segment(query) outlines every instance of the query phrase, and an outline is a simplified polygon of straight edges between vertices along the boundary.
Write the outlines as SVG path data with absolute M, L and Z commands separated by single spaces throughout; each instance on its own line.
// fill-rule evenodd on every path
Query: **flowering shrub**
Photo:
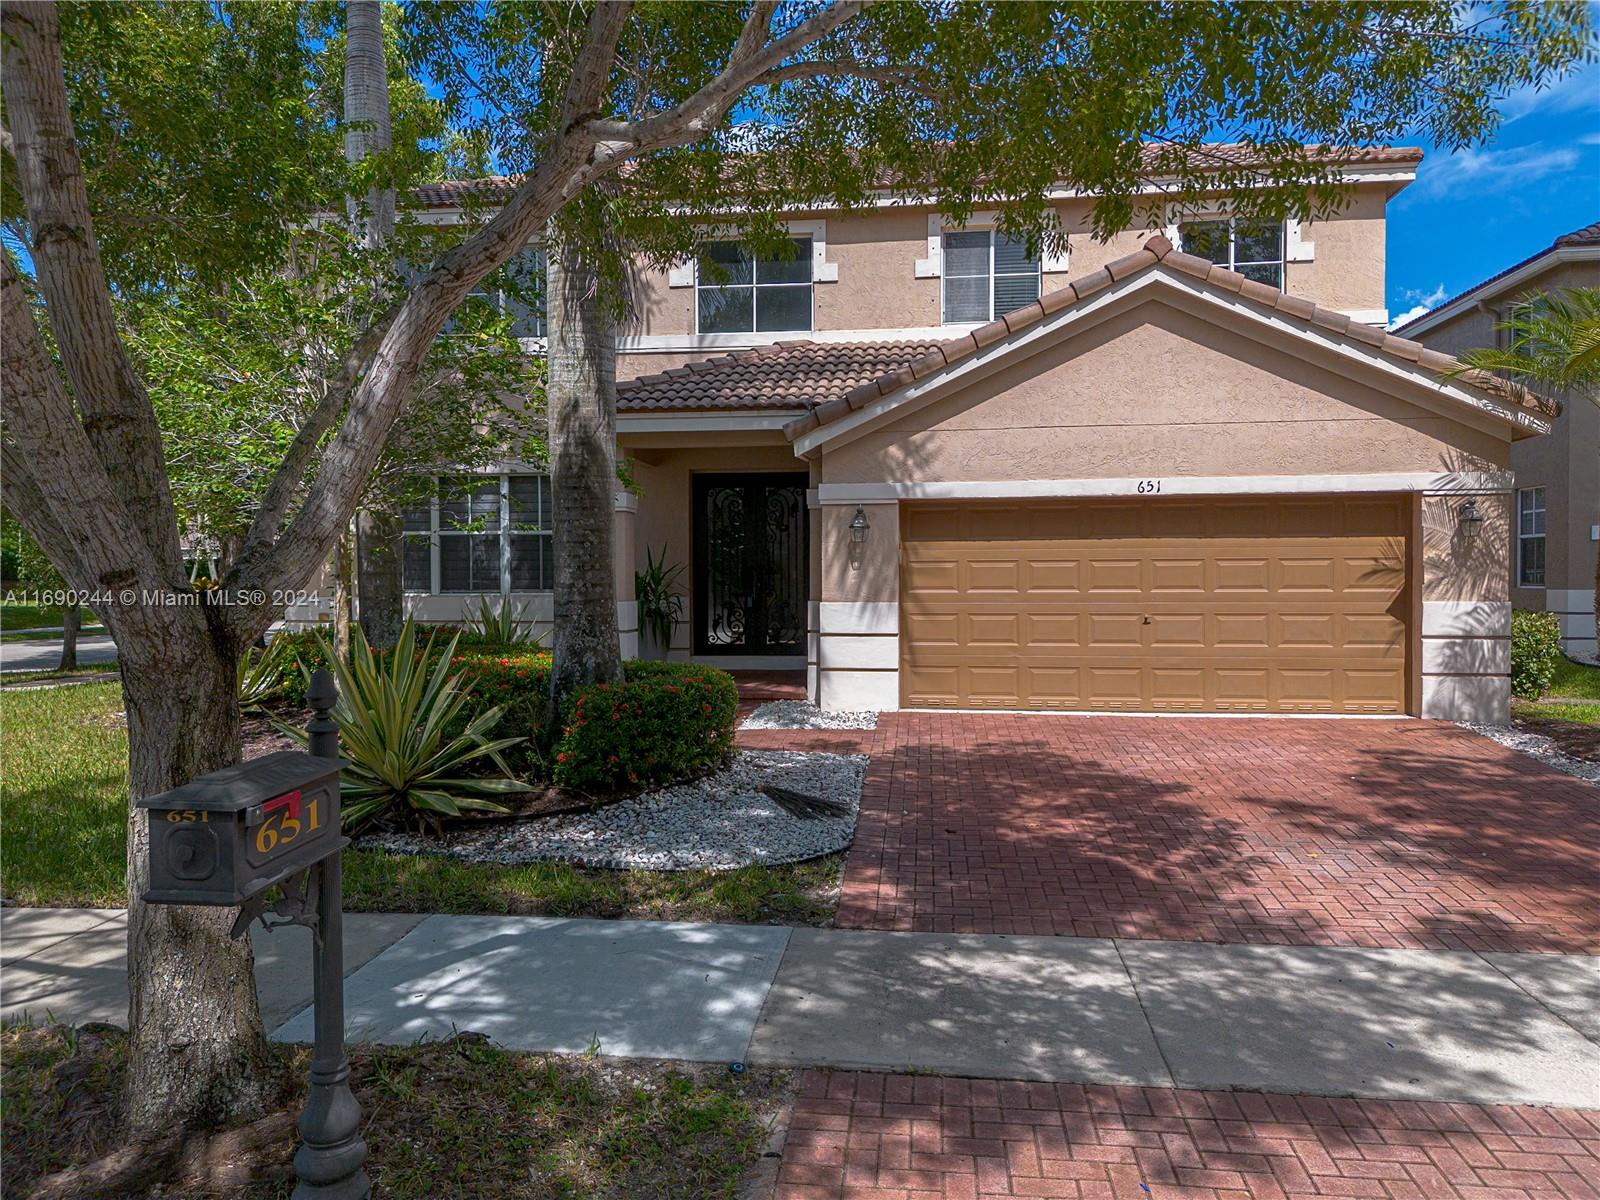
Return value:
M 331 667 L 331 662 L 326 652 L 326 644 L 315 629 L 301 632 L 281 632 L 271 638 L 270 645 L 275 652 L 283 654 L 280 660 L 283 674 L 281 696 L 296 706 L 304 706 L 309 678 L 315 669 Z
M 510 768 L 522 779 L 537 780 L 548 774 L 539 752 L 539 727 L 548 697 L 551 654 L 525 646 L 459 649 L 452 659 L 452 671 L 460 675 L 462 689 L 468 697 L 467 713 L 474 714 L 495 706 L 503 713 L 491 737 L 519 737 L 527 739 L 504 754 Z
M 620 684 L 596 684 L 579 690 L 566 709 L 563 734 L 555 749 L 551 778 L 559 785 L 592 794 L 624 792 L 679 779 L 712 769 L 725 760 L 732 750 L 737 697 L 736 683 L 728 673 L 699 664 L 634 661 L 625 664 L 626 681 Z

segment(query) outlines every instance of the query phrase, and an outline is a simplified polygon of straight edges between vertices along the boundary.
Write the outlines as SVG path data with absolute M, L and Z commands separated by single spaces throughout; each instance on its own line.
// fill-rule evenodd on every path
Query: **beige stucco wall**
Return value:
M 1546 584 L 1544 588 L 1518 587 L 1515 526 L 1508 523 L 1508 579 L 1511 603 L 1517 608 L 1549 609 L 1559 615 L 1568 652 L 1583 655 L 1595 654 L 1593 586 L 1596 556 L 1600 548 L 1592 533 L 1600 520 L 1600 406 L 1581 396 L 1563 395 L 1564 410 L 1548 436 L 1521 441 L 1512 448 L 1511 464 L 1518 488 L 1545 487 L 1546 496 Z M 1421 334 L 1418 341 L 1450 355 L 1496 343 L 1495 325 L 1510 304 L 1529 295 L 1573 287 L 1600 287 L 1600 259 L 1557 264 L 1505 292 L 1493 295 Z
M 649 462 L 634 460 L 631 465 L 632 476 L 638 487 L 637 512 L 633 518 L 634 569 L 642 568 L 650 551 L 684 567 L 680 590 L 684 597 L 684 622 L 678 627 L 673 644 L 673 657 L 687 657 L 690 647 L 694 573 L 692 515 L 692 476 L 702 473 L 782 472 L 807 475 L 808 465 L 795 457 L 787 443 L 762 445 L 747 445 L 726 449 L 711 448 L 659 449 L 648 451 Z M 625 438 L 620 453 L 629 454 Z
M 1319 491 L 1374 486 L 1344 481 L 1339 476 L 1397 475 L 1396 490 L 1448 489 L 1414 501 L 1411 612 L 1412 711 L 1447 719 L 1504 720 L 1509 710 L 1508 493 L 1495 479 L 1510 461 L 1510 430 L 1491 432 L 1397 395 L 1395 382 L 1297 344 L 1274 345 L 1203 316 L 1170 294 L 1137 300 L 1100 322 L 905 416 L 823 450 L 821 483 L 845 486 L 904 482 L 966 484 L 1127 479 L 1221 478 L 1217 491 L 1271 487 L 1259 477 L 1315 476 Z M 851 544 L 847 527 L 856 503 L 825 503 L 821 514 L 823 578 L 818 690 L 822 703 L 835 709 L 898 704 L 898 507 L 882 500 L 861 504 L 873 529 L 864 547 Z M 1467 536 L 1459 512 L 1469 495 L 1486 519 L 1476 536 Z
M 895 329 L 937 326 L 941 323 L 941 279 L 916 277 L 916 263 L 927 256 L 929 206 L 847 213 L 796 213 L 795 219 L 826 220 L 827 261 L 838 267 L 838 280 L 814 285 L 814 329 L 818 331 Z M 1338 215 L 1303 225 L 1303 238 L 1314 246 L 1313 260 L 1287 265 L 1286 290 L 1335 309 L 1369 311 L 1384 307 L 1384 186 L 1356 188 Z M 1092 233 L 1090 200 L 1071 200 L 1056 205 L 1059 221 L 1069 238 L 1068 271 L 1045 273 L 1043 287 L 1047 292 L 1135 250 L 1165 219 L 1161 212 L 1142 212 L 1137 226 L 1101 241 Z M 641 272 L 638 316 L 626 334 L 686 336 L 695 333 L 694 287 L 670 287 L 668 271 Z M 618 364 L 623 378 L 663 367 L 624 368 Z
M 1267 475 L 1479 470 L 1502 467 L 1508 455 L 1505 441 L 1405 402 L 1290 351 L 1269 347 L 1164 303 L 1147 302 L 999 372 L 919 412 L 839 446 L 822 459 L 825 483 L 913 478 L 925 481 Z

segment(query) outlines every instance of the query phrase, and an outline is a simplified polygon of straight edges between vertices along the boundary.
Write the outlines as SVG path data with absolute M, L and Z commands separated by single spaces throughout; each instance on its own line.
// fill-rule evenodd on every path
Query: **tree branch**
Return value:
M 4 479 L 3 493 L 5 506 L 20 522 L 63 578 L 69 588 L 89 592 L 94 591 L 94 581 L 74 550 L 71 538 L 50 511 L 49 504 L 28 469 L 28 460 L 9 438 L 0 438 L 0 470 Z
M 182 578 L 181 549 L 153 406 L 119 338 L 94 229 L 65 86 L 58 15 L 53 4 L 7 3 L 0 21 L 4 36 L 4 93 L 20 186 L 29 218 L 34 266 L 59 353 L 95 457 L 129 503 L 128 514 L 169 579 Z
M 394 305 L 347 351 L 321 400 L 297 431 L 279 467 L 274 473 L 252 520 L 240 558 L 273 542 L 294 495 L 301 485 L 320 441 L 334 425 L 400 310 L 400 305 Z
M 10 253 L 0 254 L 0 321 L 7 332 L 0 350 L 0 378 L 6 394 L 6 432 L 14 447 L 7 456 L 6 466 L 20 459 L 28 465 L 22 477 L 35 485 L 31 493 L 25 485 L 16 512 L 32 532 L 36 528 L 46 535 L 40 542 L 59 571 L 89 589 L 158 588 L 166 583 L 153 556 L 74 413 L 38 329 Z M 50 546 L 62 555 L 58 562 Z M 124 614 L 142 610 L 119 609 Z
M 597 5 L 588 18 L 585 40 L 576 58 L 564 95 L 559 128 L 563 137 L 595 111 L 610 81 L 616 48 L 633 5 L 625 0 Z

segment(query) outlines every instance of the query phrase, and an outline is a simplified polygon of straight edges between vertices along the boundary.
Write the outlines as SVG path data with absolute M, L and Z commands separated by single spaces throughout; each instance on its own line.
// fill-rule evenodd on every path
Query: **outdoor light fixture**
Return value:
M 1469 498 L 1461 506 L 1459 510 L 1459 524 L 1467 539 L 1475 538 L 1485 519 L 1484 515 L 1479 509 L 1475 498 Z
M 852 543 L 858 545 L 864 543 L 867 533 L 870 528 L 863 508 L 858 506 L 849 526 Z

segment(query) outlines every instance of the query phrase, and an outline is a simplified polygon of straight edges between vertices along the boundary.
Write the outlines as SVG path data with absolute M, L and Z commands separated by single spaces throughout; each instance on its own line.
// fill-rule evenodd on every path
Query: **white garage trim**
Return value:
M 1510 472 L 1395 472 L 1387 473 L 1324 475 L 1174 477 L 930 482 L 906 480 L 878 483 L 822 483 L 817 490 L 820 505 L 841 505 L 916 500 L 1120 497 L 1139 495 L 1262 495 L 1414 492 L 1480 494 L 1509 491 L 1514 480 Z

